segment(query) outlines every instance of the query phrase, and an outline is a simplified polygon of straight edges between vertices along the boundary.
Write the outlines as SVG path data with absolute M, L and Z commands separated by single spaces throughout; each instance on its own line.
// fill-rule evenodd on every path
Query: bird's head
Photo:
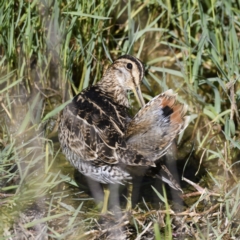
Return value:
M 144 76 L 144 72 L 145 72 L 143 63 L 138 59 L 130 55 L 123 55 L 114 61 L 110 66 L 106 72 L 104 77 L 110 77 L 112 82 L 119 86 L 126 92 L 129 90 L 133 91 L 140 105 L 143 106 L 145 105 L 143 97 L 141 92 L 140 85 Z

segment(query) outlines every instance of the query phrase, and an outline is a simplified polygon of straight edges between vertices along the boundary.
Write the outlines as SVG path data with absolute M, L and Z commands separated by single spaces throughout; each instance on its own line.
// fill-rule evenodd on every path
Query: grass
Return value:
M 0 9 L 0 137 L 0 230 L 2 239 L 17 239 L 16 235 L 27 238 L 46 237 L 50 239 L 106 239 L 120 233 L 115 229 L 121 225 L 122 232 L 132 239 L 140 239 L 144 237 L 159 239 L 235 239 L 239 237 L 240 195 L 239 175 L 240 125 L 239 111 L 240 105 L 240 77 L 239 73 L 240 57 L 240 22 L 239 1 L 168 1 L 106 1 L 23 1 L 3 0 Z M 80 194 L 73 179 L 73 171 L 60 152 L 57 137 L 57 116 L 71 97 L 89 85 L 97 82 L 108 65 L 118 56 L 126 53 L 133 54 L 145 62 L 147 71 L 142 88 L 146 100 L 169 88 L 179 93 L 179 100 L 188 104 L 192 122 L 178 143 L 178 158 L 183 159 L 182 176 L 198 183 L 192 187 L 183 181 L 181 183 L 184 188 L 183 203 L 177 211 L 174 201 L 169 204 L 166 195 L 159 193 L 160 189 L 156 189 L 155 197 L 162 203 L 160 207 L 144 200 L 136 206 L 130 219 L 122 211 L 120 219 L 106 219 L 102 223 L 97 210 L 92 209 L 95 205 L 86 187 Z M 132 113 L 137 110 L 133 106 Z

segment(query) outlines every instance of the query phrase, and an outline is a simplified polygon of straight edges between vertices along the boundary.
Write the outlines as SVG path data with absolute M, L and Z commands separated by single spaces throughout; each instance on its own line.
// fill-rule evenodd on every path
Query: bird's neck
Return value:
M 123 106 L 129 108 L 129 103 L 128 99 L 127 92 L 117 81 L 114 81 L 114 76 L 105 75 L 97 84 L 100 90 L 115 102 L 118 104 Z

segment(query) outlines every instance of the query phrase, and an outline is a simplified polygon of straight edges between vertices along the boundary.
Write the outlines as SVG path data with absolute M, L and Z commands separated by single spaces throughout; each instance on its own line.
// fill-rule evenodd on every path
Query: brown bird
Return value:
M 140 84 L 144 76 L 144 67 L 141 61 L 136 58 L 129 55 L 125 55 L 120 57 L 110 65 L 100 81 L 95 85 L 89 87 L 74 97 L 71 103 L 66 106 L 61 117 L 59 125 L 59 138 L 62 150 L 71 164 L 80 172 L 84 175 L 103 184 L 104 192 L 104 199 L 102 213 L 107 212 L 109 194 L 110 194 L 107 184 L 112 183 L 124 184 L 132 179 L 132 174 L 143 174 L 151 166 L 155 166 L 155 161 L 164 154 L 177 134 L 183 130 L 187 125 L 188 117 L 184 117 L 186 111 L 186 107 L 180 103 L 176 103 L 176 96 L 170 90 L 154 98 L 145 107 L 140 88 Z M 144 106 L 132 120 L 128 116 L 129 103 L 127 93 L 130 89 L 134 92 L 140 104 Z M 181 189 L 164 165 L 163 168 L 169 177 L 169 180 L 164 177 L 163 180 L 176 189 Z M 129 199 L 131 196 L 132 187 L 129 183 Z M 131 199 L 127 205 L 127 209 L 131 209 Z

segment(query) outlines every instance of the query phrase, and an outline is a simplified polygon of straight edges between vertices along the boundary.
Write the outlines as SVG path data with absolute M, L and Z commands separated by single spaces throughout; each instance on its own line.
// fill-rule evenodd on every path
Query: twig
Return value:
M 192 186 L 199 192 L 202 194 L 202 193 L 206 190 L 202 188 L 202 187 L 195 183 L 183 177 L 182 180 L 186 181 L 188 183 Z
M 220 196 L 220 194 L 214 193 L 209 191 L 205 188 L 203 188 L 197 184 L 183 177 L 182 180 L 186 181 L 188 183 L 194 187 L 199 193 L 199 195 L 200 195 L 207 192 L 209 195 L 218 196 Z M 181 196 L 184 198 L 185 198 L 187 194 Z M 192 193 L 192 196 L 197 195 L 195 192 L 193 195 Z M 191 196 L 191 194 L 187 195 L 190 196 Z
M 0 198 L 4 198 L 14 196 L 16 194 L 12 194 L 0 193 Z
M 219 207 L 220 203 L 218 203 L 216 204 L 209 209 L 199 214 L 199 215 L 203 215 L 208 214 L 212 211 L 218 207 Z
M 142 234 L 139 234 L 137 238 L 134 240 L 141 240 L 142 235 L 146 234 L 144 233 L 148 231 L 147 230 L 151 227 L 152 223 L 151 221 L 145 229 L 143 229 L 145 230 L 140 233 Z
M 17 124 L 16 123 L 12 117 L 11 113 L 10 113 L 3 103 L 1 103 L 1 105 L 7 114 L 13 124 Z
M 204 150 L 200 159 L 199 165 L 196 173 L 195 172 L 195 177 L 197 175 L 200 169 L 200 167 L 202 163 L 203 158 L 207 149 L 204 149 Z

